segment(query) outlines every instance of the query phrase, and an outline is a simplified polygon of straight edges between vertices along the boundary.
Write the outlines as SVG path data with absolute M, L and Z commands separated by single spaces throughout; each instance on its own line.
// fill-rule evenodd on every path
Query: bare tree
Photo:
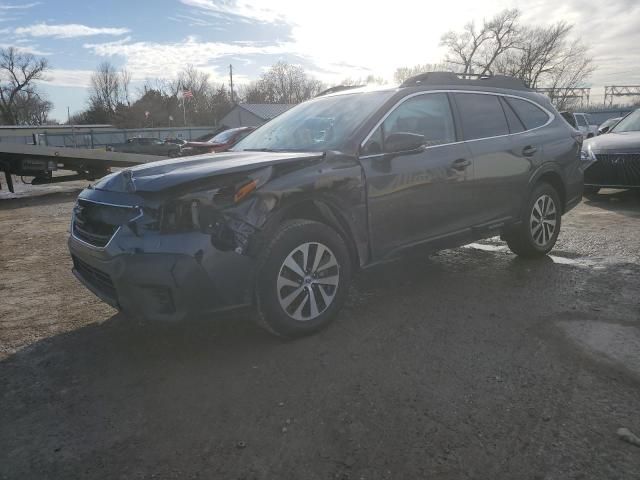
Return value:
M 521 12 L 516 9 L 505 9 L 489 20 L 484 20 L 481 26 L 477 27 L 474 22 L 467 23 L 462 33 L 451 31 L 444 34 L 441 40 L 441 45 L 447 47 L 448 51 L 445 61 L 463 74 L 473 74 L 478 73 L 482 75 L 491 73 L 494 63 L 501 55 L 517 46 L 519 42 L 518 20 Z
M 495 72 L 520 78 L 527 87 L 534 88 L 552 88 L 550 96 L 557 108 L 566 109 L 573 100 L 569 95 L 570 89 L 582 86 L 595 69 L 593 61 L 588 54 L 588 48 L 582 43 L 580 39 L 570 40 L 572 26 L 562 21 L 548 27 L 532 27 L 523 29 L 521 36 L 521 44 L 516 48 L 511 50 L 496 60 L 495 65 Z
M 17 95 L 15 104 L 16 108 L 16 124 L 27 125 L 41 125 L 49 123 L 48 116 L 53 107 L 52 103 L 41 96 L 39 93 L 30 91 L 22 91 Z
M 120 80 L 122 92 L 122 100 L 126 103 L 127 107 L 131 105 L 130 92 L 130 85 L 132 77 L 131 72 L 124 67 L 120 70 Z
M 49 65 L 45 58 L 37 58 L 31 54 L 21 52 L 14 47 L 0 49 L 0 114 L 4 123 L 9 124 L 19 124 L 18 104 L 25 102 L 23 97 L 32 97 L 37 95 L 35 81 L 42 80 Z
M 118 72 L 110 62 L 105 61 L 98 66 L 91 79 L 91 92 L 89 98 L 89 102 L 92 108 L 97 111 L 103 111 L 107 116 L 114 115 L 119 104 L 123 103 L 121 78 Z
M 551 88 L 550 99 L 559 110 L 564 110 L 572 106 L 575 99 L 570 95 L 570 89 L 581 86 L 591 75 L 595 69 L 592 58 L 587 55 L 587 49 L 578 39 L 569 44 L 562 54 L 562 60 L 547 74 L 546 87 Z
M 520 11 L 516 9 L 507 9 L 498 14 L 484 26 L 490 36 L 489 42 L 486 42 L 481 50 L 481 55 L 482 61 L 478 66 L 482 68 L 479 75 L 491 74 L 494 62 L 503 54 L 518 46 L 520 42 L 518 22 Z
M 302 67 L 284 62 L 276 62 L 267 72 L 263 74 L 258 84 L 259 89 L 264 93 L 264 97 L 267 103 L 299 103 L 315 96 L 323 89 L 323 84 L 319 81 L 307 75 Z

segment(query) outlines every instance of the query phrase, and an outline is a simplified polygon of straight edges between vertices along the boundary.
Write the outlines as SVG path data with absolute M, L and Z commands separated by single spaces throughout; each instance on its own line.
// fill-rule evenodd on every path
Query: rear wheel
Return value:
M 504 237 L 511 251 L 520 256 L 527 257 L 536 257 L 545 255 L 553 248 L 560 230 L 561 222 L 561 210 L 559 196 L 555 189 L 550 184 L 542 183 L 535 187 L 531 194 L 526 207 L 523 212 L 520 224 L 511 231 L 506 233 Z
M 262 326 L 275 334 L 288 337 L 295 337 L 311 334 L 327 326 L 333 319 L 345 300 L 351 275 L 351 260 L 347 246 L 343 238 L 333 229 L 322 223 L 306 220 L 294 220 L 285 223 L 278 228 L 261 257 L 257 280 L 257 298 L 259 319 Z

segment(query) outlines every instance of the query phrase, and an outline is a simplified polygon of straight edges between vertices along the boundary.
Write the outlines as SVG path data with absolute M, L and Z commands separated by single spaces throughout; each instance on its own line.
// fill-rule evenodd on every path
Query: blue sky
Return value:
M 438 45 L 441 35 L 448 29 L 460 29 L 466 22 L 491 16 L 503 8 L 520 7 L 526 22 L 545 24 L 562 19 L 576 24 L 575 32 L 589 44 L 598 67 L 590 83 L 595 87 L 617 83 L 640 84 L 640 3 L 635 0 L 565 0 L 561 2 L 554 0 L 455 0 L 451 2 L 419 2 L 404 0 L 380 4 L 374 2 L 325 0 L 317 3 L 300 0 L 128 0 L 22 0 L 0 1 L 0 47 L 12 45 L 48 58 L 52 69 L 41 86 L 55 106 L 52 117 L 64 121 L 69 106 L 72 113 L 85 108 L 90 74 L 101 61 L 108 60 L 119 67 L 125 66 L 133 75 L 133 91 L 147 79 L 171 78 L 188 63 L 209 73 L 214 81 L 227 82 L 228 64 L 234 64 L 235 80 L 240 83 L 256 78 L 273 63 L 282 60 L 303 65 L 310 73 L 326 82 L 337 82 L 346 77 L 357 78 L 372 74 L 391 79 L 396 67 L 438 62 L 445 54 Z

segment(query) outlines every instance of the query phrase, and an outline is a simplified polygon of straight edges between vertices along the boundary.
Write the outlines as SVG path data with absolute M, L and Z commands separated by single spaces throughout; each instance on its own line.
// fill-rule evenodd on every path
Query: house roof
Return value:
M 264 120 L 269 120 L 283 113 L 294 106 L 296 104 L 256 104 L 242 103 L 237 105 L 250 112 L 260 118 Z

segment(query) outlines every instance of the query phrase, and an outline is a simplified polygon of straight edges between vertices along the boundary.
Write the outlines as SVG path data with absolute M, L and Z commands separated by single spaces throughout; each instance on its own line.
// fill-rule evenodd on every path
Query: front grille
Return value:
M 625 187 L 640 186 L 640 153 L 627 153 L 623 154 L 597 154 L 595 163 L 586 169 L 584 183 L 592 185 L 615 186 Z
M 96 268 L 81 260 L 77 256 L 72 256 L 73 263 L 76 270 L 86 281 L 103 294 L 117 303 L 117 295 L 115 287 L 109 275 L 106 273 Z
M 73 213 L 73 232 L 74 236 L 81 240 L 94 246 L 101 247 L 105 247 L 119 227 L 125 224 L 134 218 L 139 214 L 139 209 L 135 207 L 109 205 L 100 203 L 90 202 L 79 198 Z

